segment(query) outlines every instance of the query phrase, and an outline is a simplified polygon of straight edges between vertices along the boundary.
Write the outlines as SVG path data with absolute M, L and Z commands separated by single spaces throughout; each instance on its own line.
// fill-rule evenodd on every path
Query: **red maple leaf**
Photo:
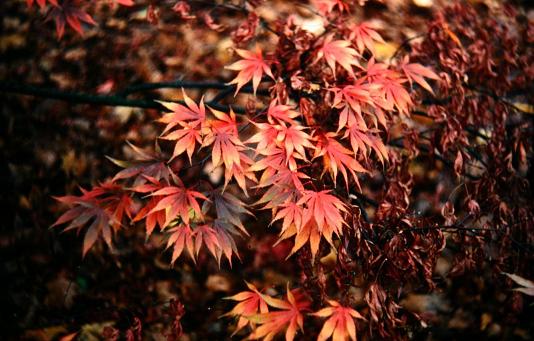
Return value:
M 37 3 L 41 9 L 42 8 L 46 5 L 47 2 L 54 6 L 58 6 L 58 4 L 57 0 L 26 0 L 27 4 L 28 7 L 32 7 L 34 2 L 38 2 Z
M 96 25 L 96 23 L 91 16 L 87 13 L 80 9 L 78 2 L 74 0 L 65 0 L 61 5 L 55 6 L 50 10 L 49 15 L 54 21 L 56 26 L 56 32 L 59 40 L 61 39 L 64 33 L 65 28 L 65 24 L 67 24 L 79 34 L 83 36 L 82 22 L 92 25 Z

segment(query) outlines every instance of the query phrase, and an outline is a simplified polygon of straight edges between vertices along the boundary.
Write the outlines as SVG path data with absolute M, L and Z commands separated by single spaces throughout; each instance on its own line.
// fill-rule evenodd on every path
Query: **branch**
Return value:
M 127 97 L 126 96 L 133 93 L 166 88 L 203 89 L 215 89 L 228 91 L 230 93 L 234 92 L 237 86 L 215 81 L 185 81 L 179 80 L 175 81 L 133 84 L 120 91 L 116 95 Z M 253 93 L 253 88 L 250 84 L 239 89 L 241 93 Z M 256 94 L 259 95 L 269 95 L 269 91 L 259 89 Z
M 59 89 L 49 88 L 45 88 L 29 84 L 17 84 L 9 82 L 0 82 L 0 92 L 34 96 L 65 101 L 70 103 L 81 104 L 90 104 L 108 106 L 119 106 L 148 109 L 166 110 L 162 105 L 152 100 L 134 99 L 130 99 L 117 95 L 104 95 L 65 91 Z M 230 106 L 220 104 L 211 100 L 205 104 L 217 110 L 225 111 L 229 110 Z M 241 107 L 232 107 L 235 113 L 243 114 L 247 111 Z M 183 104 L 185 103 L 181 101 L 163 99 L 161 100 Z

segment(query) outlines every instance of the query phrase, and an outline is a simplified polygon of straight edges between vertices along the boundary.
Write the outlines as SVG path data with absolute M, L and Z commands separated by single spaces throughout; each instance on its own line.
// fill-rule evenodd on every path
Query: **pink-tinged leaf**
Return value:
M 198 105 L 187 95 L 184 89 L 182 89 L 183 99 L 184 97 L 185 106 L 178 103 L 159 101 L 158 102 L 171 112 L 164 115 L 157 121 L 166 124 L 166 126 L 162 134 L 164 135 L 176 127 L 184 126 L 183 127 L 187 126 L 200 129 L 204 126 L 206 118 L 206 110 L 203 98 L 202 97 Z
M 318 137 L 320 138 L 316 147 L 316 151 L 314 158 L 321 156 L 323 156 L 324 170 L 330 172 L 332 179 L 336 182 L 338 171 L 342 172 L 347 188 L 349 181 L 347 172 L 347 168 L 357 185 L 360 186 L 356 172 L 365 173 L 367 172 L 356 159 L 352 156 L 352 152 L 340 144 L 335 138 L 337 135 L 331 132 Z
M 344 40 L 333 40 L 333 35 L 329 35 L 325 40 L 322 46 L 318 51 L 316 61 L 322 58 L 325 60 L 335 76 L 336 74 L 336 63 L 342 67 L 352 76 L 354 76 L 354 72 L 351 66 L 356 66 L 362 68 L 358 61 L 359 55 L 355 49 L 351 47 L 351 42 Z
M 240 49 L 236 49 L 236 53 L 243 59 L 236 62 L 226 67 L 228 70 L 239 71 L 238 75 L 229 84 L 236 84 L 237 88 L 235 94 L 236 95 L 245 84 L 252 80 L 254 95 L 255 95 L 263 75 L 265 74 L 274 80 L 274 78 L 269 65 L 263 58 L 261 49 L 257 44 L 255 52 Z
M 359 52 L 362 53 L 366 47 L 374 56 L 375 52 L 375 42 L 386 43 L 377 31 L 368 23 L 365 22 L 360 24 L 355 24 L 349 27 L 350 31 L 349 38 L 355 42 Z
M 212 161 L 213 167 L 219 166 L 222 162 L 226 168 L 231 169 L 234 164 L 240 165 L 240 151 L 246 150 L 238 135 L 235 113 L 231 110 L 229 114 L 224 113 L 213 109 L 211 109 L 212 113 L 217 117 L 217 120 L 213 120 L 209 122 L 209 129 L 210 131 L 206 136 L 203 142 L 203 147 L 212 145 Z
M 201 193 L 185 188 L 181 183 L 177 186 L 166 186 L 152 193 L 151 196 L 161 196 L 162 198 L 158 202 L 154 208 L 150 210 L 149 214 L 163 210 L 165 211 L 166 217 L 164 225 L 165 226 L 169 225 L 171 221 L 178 217 L 186 224 L 189 224 L 190 218 L 190 210 L 200 219 L 204 219 L 199 205 L 197 199 L 207 200 L 207 198 Z
M 353 151 L 355 155 L 362 155 L 365 159 L 370 152 L 370 150 L 374 150 L 379 160 L 383 165 L 388 159 L 388 151 L 386 147 L 379 136 L 373 135 L 371 130 L 363 130 L 356 124 L 349 127 L 346 131 L 344 137 L 350 136 L 350 140 Z
M 424 78 L 439 80 L 439 76 L 435 73 L 429 68 L 422 65 L 418 63 L 410 63 L 407 55 L 401 64 L 401 68 L 410 83 L 415 82 L 417 83 L 425 89 L 433 94 L 434 93 L 431 87 L 428 83 Z
M 290 106 L 276 104 L 273 100 L 269 106 L 267 113 L 268 121 L 273 124 L 279 122 L 279 123 L 284 122 L 291 124 L 295 124 L 294 118 L 298 117 L 300 115 L 298 111 L 292 110 Z
M 350 7 L 345 1 L 341 0 L 311 0 L 312 5 L 316 8 L 318 12 L 324 16 L 328 15 L 329 14 L 337 7 L 338 11 L 342 13 L 342 12 L 349 11 Z
M 127 6 L 129 7 L 135 5 L 134 1 L 132 0 L 113 0 L 117 3 L 123 6 Z

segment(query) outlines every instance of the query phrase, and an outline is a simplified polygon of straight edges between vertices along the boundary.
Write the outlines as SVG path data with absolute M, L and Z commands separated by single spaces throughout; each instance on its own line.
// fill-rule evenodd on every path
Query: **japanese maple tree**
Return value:
M 237 320 L 233 334 L 248 335 L 249 339 L 270 340 L 278 336 L 290 341 L 301 336 L 323 340 L 357 340 L 357 336 L 402 339 L 423 324 L 423 316 L 407 311 L 400 303 L 402 295 L 419 290 L 433 290 L 436 264 L 447 244 L 455 246 L 453 277 L 477 270 L 478 265 L 491 260 L 494 273 L 505 271 L 532 276 L 532 269 L 509 253 L 515 242 L 532 246 L 534 219 L 531 182 L 532 168 L 532 98 L 521 98 L 519 89 L 533 88 L 532 21 L 526 27 L 512 7 L 504 6 L 490 18 L 476 13 L 471 6 L 456 4 L 438 13 L 428 24 L 428 31 L 414 45 L 402 45 L 386 59 L 379 51 L 386 45 L 387 28 L 354 19 L 366 1 L 313 0 L 304 9 L 320 18 L 321 26 L 315 33 L 305 28 L 293 14 L 270 21 L 261 16 L 260 1 L 222 1 L 212 5 L 203 1 L 153 2 L 147 7 L 147 19 L 156 26 L 159 12 L 167 11 L 191 25 L 202 25 L 219 34 L 232 32 L 231 59 L 214 72 L 216 94 L 199 92 L 183 82 L 181 98 L 164 98 L 150 102 L 161 113 L 155 124 L 161 133 L 151 146 L 129 145 L 137 159 L 127 162 L 108 157 L 120 168 L 115 175 L 90 189 L 80 189 L 81 194 L 55 198 L 68 207 L 52 226 L 83 233 L 83 257 L 102 239 L 111 250 L 124 229 L 142 228 L 147 237 L 162 236 L 170 264 L 178 268 L 185 262 L 197 262 L 208 253 L 221 268 L 248 261 L 241 255 L 246 243 L 257 234 L 276 234 L 271 247 L 289 245 L 282 259 L 293 264 L 299 274 L 282 289 L 265 288 L 247 278 L 241 278 L 247 289 L 227 298 L 235 305 L 224 315 Z M 64 38 L 66 25 L 79 34 L 97 24 L 90 14 L 92 2 L 28 0 L 29 10 L 44 9 L 55 24 L 58 38 Z M 236 11 L 245 18 L 230 31 L 214 12 Z M 138 1 L 118 0 L 108 6 L 122 5 L 124 10 L 138 6 Z M 219 170 L 222 180 L 211 177 Z

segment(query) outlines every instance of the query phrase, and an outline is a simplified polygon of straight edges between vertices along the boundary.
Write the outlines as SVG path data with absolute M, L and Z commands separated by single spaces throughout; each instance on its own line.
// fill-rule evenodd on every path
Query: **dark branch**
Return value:
M 223 90 L 230 93 L 234 92 L 237 86 L 215 81 L 185 81 L 179 80 L 175 81 L 133 84 L 120 91 L 116 94 L 123 97 L 133 93 L 168 88 L 201 89 L 212 89 Z M 253 88 L 250 84 L 240 89 L 240 93 L 253 93 Z M 256 94 L 259 95 L 269 95 L 268 90 L 258 90 Z
M 9 93 L 60 100 L 77 104 L 90 104 L 108 106 L 120 106 L 138 108 L 149 109 L 166 110 L 162 105 L 151 99 L 129 99 L 116 95 L 104 95 L 65 91 L 59 89 L 45 88 L 28 84 L 18 84 L 6 82 L 0 82 L 0 92 L 5 93 Z M 224 111 L 230 108 L 228 105 L 223 105 L 213 101 L 205 103 L 214 109 Z M 245 113 L 245 109 L 241 107 L 236 107 L 232 106 L 233 110 L 237 113 L 241 114 Z M 161 99 L 165 101 L 174 102 L 183 104 L 183 101 Z

